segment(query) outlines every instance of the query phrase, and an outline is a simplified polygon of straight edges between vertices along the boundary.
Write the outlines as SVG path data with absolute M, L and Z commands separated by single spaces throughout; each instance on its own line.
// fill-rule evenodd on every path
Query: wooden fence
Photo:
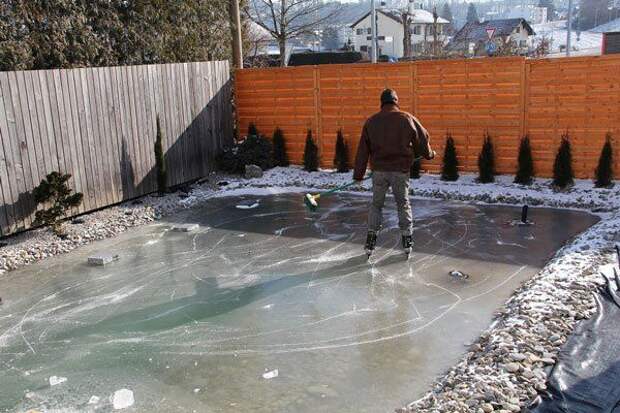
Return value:
M 3 207 L 0 211 L 0 235 L 6 235 L 31 226 L 36 207 L 31 194 L 33 189 L 47 173 L 55 170 L 72 174 L 71 187 L 84 194 L 84 202 L 77 212 L 81 213 L 103 207 L 157 190 L 153 147 L 156 134 L 156 117 L 160 116 L 170 185 L 180 184 L 206 175 L 214 167 L 213 158 L 222 146 L 233 138 L 228 61 L 196 63 L 40 71 L 0 72 L 0 195 Z
M 477 159 L 486 131 L 492 136 L 495 147 L 498 173 L 515 173 L 518 145 L 521 137 L 527 134 L 531 137 L 536 175 L 546 177 L 552 175 L 552 164 L 563 133 L 568 133 L 573 145 L 574 170 L 578 177 L 588 178 L 593 175 L 606 133 L 612 133 L 615 153 L 615 174 L 620 173 L 620 56 L 588 57 L 536 60 L 520 58 L 479 59 L 388 64 L 325 65 L 288 68 L 243 70 L 236 73 L 237 120 L 241 131 L 247 130 L 248 124 L 253 121 L 262 133 L 270 135 L 276 126 L 283 129 L 291 159 L 297 163 L 301 162 L 307 129 L 312 129 L 322 156 L 322 167 L 332 167 L 337 129 L 342 128 L 353 157 L 365 118 L 377 111 L 380 92 L 387 87 L 395 89 L 399 94 L 402 108 L 418 116 L 431 133 L 433 146 L 442 154 L 446 134 L 450 133 L 455 139 L 461 170 L 472 172 L 477 171 Z M 440 169 L 440 160 L 424 163 L 423 167 L 433 173 Z

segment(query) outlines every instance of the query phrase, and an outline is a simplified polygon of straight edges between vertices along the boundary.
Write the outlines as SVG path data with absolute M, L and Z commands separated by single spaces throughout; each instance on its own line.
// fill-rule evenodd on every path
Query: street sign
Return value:
M 494 42 L 490 41 L 486 44 L 486 46 L 485 48 L 488 55 L 493 55 L 497 50 L 497 46 Z
M 487 27 L 486 30 L 489 40 L 492 39 L 493 36 L 496 30 L 496 28 L 494 27 Z

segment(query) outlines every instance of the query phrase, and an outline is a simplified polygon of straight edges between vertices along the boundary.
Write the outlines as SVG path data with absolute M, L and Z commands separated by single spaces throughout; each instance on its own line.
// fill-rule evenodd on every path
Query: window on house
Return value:
M 369 46 L 364 45 L 360 46 L 360 51 L 362 52 L 366 52 L 368 51 L 368 47 Z
M 367 29 L 367 34 L 370 34 L 368 35 L 372 34 L 372 29 L 370 28 Z
M 418 35 L 420 35 L 422 31 L 421 28 L 421 26 L 417 25 L 415 26 L 414 26 L 413 30 L 413 34 Z
M 519 45 L 522 49 L 523 48 L 527 47 L 527 41 L 525 40 L 520 40 Z
M 358 35 L 362 35 L 364 34 L 364 30 L 363 28 L 359 28 L 356 30 L 356 34 Z

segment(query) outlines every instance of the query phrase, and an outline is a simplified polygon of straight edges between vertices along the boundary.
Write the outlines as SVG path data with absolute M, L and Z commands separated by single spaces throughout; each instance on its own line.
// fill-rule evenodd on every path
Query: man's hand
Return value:
M 436 155 L 437 155 L 436 151 L 432 150 L 431 151 L 429 154 L 429 158 L 428 156 L 427 160 L 431 160 L 435 159 Z

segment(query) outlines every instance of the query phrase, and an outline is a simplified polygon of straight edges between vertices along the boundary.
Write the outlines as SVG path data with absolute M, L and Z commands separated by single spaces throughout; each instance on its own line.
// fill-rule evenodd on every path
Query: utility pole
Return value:
M 377 17 L 376 13 L 375 0 L 371 0 L 371 40 L 372 44 L 371 51 L 371 63 L 377 63 L 377 52 L 378 54 L 377 45 Z
M 566 56 L 570 58 L 571 44 L 572 21 L 573 5 L 573 0 L 569 0 L 568 5 L 567 31 L 566 52 Z
M 233 66 L 239 69 L 243 69 L 243 64 L 242 37 L 242 33 L 240 13 L 239 0 L 229 0 L 229 4 L 231 24 L 232 43 L 233 53 Z

